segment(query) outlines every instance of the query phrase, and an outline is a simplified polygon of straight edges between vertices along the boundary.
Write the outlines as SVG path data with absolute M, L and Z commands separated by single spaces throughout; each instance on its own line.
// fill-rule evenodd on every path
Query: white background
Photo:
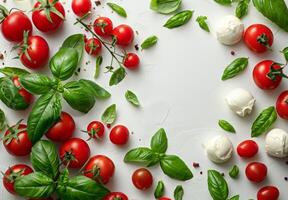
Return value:
M 153 188 L 145 192 L 139 191 L 133 187 L 130 176 L 138 166 L 129 165 L 122 162 L 123 157 L 130 148 L 141 146 L 148 146 L 152 134 L 160 128 L 165 128 L 169 139 L 168 154 L 176 154 L 183 158 L 191 168 L 194 174 L 194 178 L 184 183 L 173 180 L 164 175 L 159 166 L 150 169 L 154 176 L 154 187 L 159 179 L 163 180 L 166 187 L 166 196 L 172 197 L 173 191 L 176 185 L 182 184 L 185 191 L 184 200 L 196 199 L 201 200 L 211 199 L 208 193 L 206 171 L 213 168 L 226 173 L 226 179 L 229 183 L 230 195 L 240 194 L 240 200 L 256 199 L 257 190 L 262 186 L 273 184 L 281 190 L 281 200 L 287 199 L 288 194 L 287 189 L 288 182 L 284 182 L 284 177 L 288 176 L 286 160 L 280 160 L 269 157 L 265 153 L 263 136 L 256 139 L 260 148 L 260 153 L 251 160 L 240 159 L 235 153 L 231 161 L 223 165 L 216 165 L 210 162 L 205 155 L 202 145 L 209 137 L 219 134 L 227 134 L 235 146 L 243 140 L 250 138 L 250 129 L 252 122 L 260 111 L 264 108 L 275 104 L 276 98 L 287 86 L 285 79 L 277 90 L 266 92 L 261 90 L 256 87 L 252 79 L 251 72 L 255 64 L 264 59 L 273 59 L 279 62 L 284 62 L 282 55 L 278 52 L 288 45 L 287 34 L 271 23 L 256 11 L 250 3 L 249 15 L 242 20 L 246 27 L 253 23 L 263 23 L 272 28 L 275 38 L 272 52 L 257 55 L 251 52 L 241 43 L 232 47 L 227 47 L 218 43 L 213 32 L 213 27 L 223 16 L 234 13 L 234 7 L 224 7 L 219 5 L 212 0 L 191 1 L 183 0 L 182 9 L 196 10 L 190 24 L 170 31 L 162 26 L 169 17 L 149 10 L 149 0 L 125 0 L 117 2 L 127 10 L 128 18 L 124 19 L 111 12 L 110 8 L 100 6 L 93 10 L 93 19 L 98 15 L 108 16 L 113 19 L 114 24 L 127 23 L 140 33 L 135 37 L 135 43 L 139 43 L 149 36 L 155 34 L 160 38 L 156 47 L 142 52 L 138 52 L 141 58 L 141 66 L 138 72 L 128 72 L 128 75 L 120 85 L 109 88 L 108 83 L 110 75 L 102 73 L 97 81 L 112 93 L 112 97 L 107 101 L 98 101 L 93 109 L 86 116 L 75 111 L 65 104 L 64 110 L 73 115 L 78 127 L 75 136 L 85 138 L 85 134 L 80 132 L 91 120 L 99 120 L 104 109 L 113 103 L 117 104 L 117 124 L 124 124 L 134 133 L 130 138 L 129 145 L 122 148 L 112 145 L 108 137 L 108 129 L 104 141 L 88 141 L 93 155 L 104 154 L 112 158 L 116 166 L 115 176 L 107 186 L 112 190 L 121 191 L 127 194 L 131 200 L 142 200 L 153 199 Z M 238 117 L 228 109 L 224 101 L 225 94 L 235 87 L 241 87 L 251 91 L 257 100 L 255 109 L 251 115 L 243 119 Z M 70 7 L 70 1 L 66 1 L 67 19 L 61 29 L 55 33 L 47 35 L 40 33 L 34 27 L 34 34 L 43 35 L 49 42 L 51 50 L 51 56 L 59 48 L 64 38 L 73 33 L 84 33 L 79 25 L 73 26 L 75 19 Z M 254 184 L 248 181 L 244 175 L 245 165 L 250 161 L 261 161 L 266 163 L 269 171 L 267 179 L 262 184 Z M 224 82 L 220 80 L 223 68 L 235 58 L 242 56 L 249 57 L 249 67 L 242 75 Z M 22 162 L 29 163 L 27 158 L 16 158 L 8 154 L 1 144 L 0 170 L 5 171 L 9 165 Z M 5 41 L 1 35 L 0 40 L 0 52 L 7 50 L 8 54 L 5 58 L 5 66 L 22 66 L 18 60 L 11 60 L 17 53 L 9 51 L 13 45 Z M 93 79 L 95 61 L 92 57 L 85 55 L 79 77 Z M 16 112 L 9 109 L 0 103 L 7 116 L 9 123 L 12 125 L 22 118 L 26 120 L 30 109 L 24 112 Z M 134 91 L 138 96 L 142 105 L 140 109 L 132 106 L 125 100 L 124 94 L 127 89 Z M 237 130 L 237 135 L 228 134 L 222 131 L 217 125 L 218 119 L 225 119 L 231 122 Z M 207 33 L 200 29 L 195 21 L 198 15 L 207 15 L 212 34 Z M 238 164 L 241 170 L 239 179 L 233 180 L 227 175 L 227 171 L 234 164 Z M 9 194 L 1 185 L 1 199 L 9 200 L 20 199 Z M 287 130 L 287 122 L 280 119 L 274 125 Z M 109 63 L 110 57 L 103 48 L 104 65 Z M 192 168 L 192 162 L 199 162 L 201 167 L 197 169 Z M 7 1 L 9 6 L 15 5 L 12 1 Z M 231 50 L 236 52 L 235 57 L 230 54 Z M 48 66 L 42 72 L 49 73 Z M 88 65 L 84 65 L 88 61 L 92 62 Z M 106 1 L 101 1 L 104 6 Z M 202 170 L 204 175 L 199 175 Z

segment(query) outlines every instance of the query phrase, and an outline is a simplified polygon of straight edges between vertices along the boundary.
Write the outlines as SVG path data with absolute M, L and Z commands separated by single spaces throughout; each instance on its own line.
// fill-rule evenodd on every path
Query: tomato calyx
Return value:
M 91 173 L 92 173 L 92 179 L 101 184 L 103 184 L 103 183 L 102 179 L 100 175 L 101 170 L 96 164 L 91 170 L 87 170 L 83 172 L 84 174 Z
M 23 42 L 20 43 L 13 47 L 12 50 L 19 49 L 19 56 L 18 56 L 14 58 L 19 58 L 24 54 L 30 62 L 32 60 L 28 52 L 29 47 L 28 40 L 29 35 L 29 31 L 24 31 L 23 36 Z
M 280 67 L 279 69 L 275 69 L 275 65 L 281 65 L 283 66 L 283 64 L 275 63 L 275 62 L 270 66 L 270 70 L 268 74 L 267 73 L 267 77 L 273 81 L 276 80 L 277 77 L 279 76 L 283 78 L 288 78 L 288 76 L 282 72 L 284 71 L 283 70 L 285 66 L 284 67 Z
M 257 37 L 257 42 L 262 45 L 266 47 L 267 49 L 272 50 L 270 45 L 269 42 L 270 42 L 268 36 L 266 34 L 262 33 L 261 35 Z
M 23 119 L 20 120 L 16 123 L 17 124 L 11 127 L 8 127 L 8 131 L 10 132 L 1 139 L 4 141 L 5 145 L 11 144 L 9 143 L 14 139 L 18 141 L 19 140 L 18 135 L 20 133 L 27 130 L 25 129 L 27 128 L 21 129 L 19 129 L 20 123 L 21 123 Z
M 81 130 L 81 132 L 86 133 L 90 136 L 86 141 L 89 141 L 93 138 L 101 139 L 102 138 L 98 136 L 98 132 L 100 131 L 100 128 L 95 128 L 97 129 L 93 128 L 89 131 Z
M 101 30 L 103 34 L 105 33 L 105 29 L 104 28 L 109 25 L 105 22 L 98 22 L 92 26 L 96 27 L 100 27 Z
M 22 176 L 22 175 L 25 170 L 26 169 L 22 169 L 17 172 L 13 171 L 13 170 L 10 166 L 9 169 L 9 175 L 5 174 L 2 172 L 1 172 L 4 177 L 2 177 L 9 181 L 9 183 L 14 183 L 17 178 Z
M 78 161 L 73 153 L 72 149 L 71 151 L 65 151 L 65 153 L 62 157 L 62 159 L 61 157 L 63 163 L 66 163 L 66 166 L 69 166 L 70 162 L 73 161 L 78 162 Z
M 58 11 L 55 7 L 55 4 L 60 0 L 54 0 L 51 2 L 48 0 L 44 1 L 46 0 L 37 0 L 41 3 L 40 6 L 32 9 L 32 13 L 34 11 L 40 11 L 44 10 L 45 12 L 46 17 L 49 22 L 52 23 L 53 23 L 53 21 L 51 17 L 51 12 L 55 14 L 63 20 L 65 19 L 65 18 L 62 13 Z
M 91 43 L 90 41 L 90 45 L 89 43 L 88 45 L 90 49 L 89 52 L 90 56 L 95 50 L 98 50 L 96 49 L 100 47 L 100 46 L 96 44 L 95 45 L 95 41 L 93 39 Z

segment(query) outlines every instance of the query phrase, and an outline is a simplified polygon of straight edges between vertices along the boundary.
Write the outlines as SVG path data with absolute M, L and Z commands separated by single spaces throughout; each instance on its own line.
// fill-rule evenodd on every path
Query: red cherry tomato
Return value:
M 256 155 L 258 151 L 258 146 L 256 142 L 252 140 L 246 140 L 242 142 L 237 146 L 237 152 L 240 157 L 249 158 L 250 158 Z
M 140 61 L 140 60 L 137 54 L 133 53 L 128 53 L 125 57 L 123 63 L 124 66 L 129 69 L 133 70 L 138 68 Z
M 130 26 L 123 24 L 114 28 L 112 32 L 113 37 L 116 39 L 116 44 L 124 46 L 128 46 L 129 45 L 133 42 L 134 38 L 134 34 L 133 30 Z
M 279 116 L 284 119 L 288 119 L 288 90 L 287 90 L 283 92 L 282 92 L 278 98 L 276 102 L 276 109 Z
M 245 44 L 253 51 L 260 53 L 264 52 L 273 45 L 273 34 L 271 30 L 266 26 L 262 24 L 254 24 L 250 26 L 245 30 L 243 37 Z
M 126 196 L 124 193 L 120 192 L 112 192 L 110 193 L 105 197 L 104 198 L 103 200 L 128 200 L 127 194 Z
M 144 168 L 140 168 L 135 171 L 132 176 L 132 181 L 135 187 L 140 190 L 145 190 L 151 187 L 153 182 L 153 177 L 149 170 L 148 170 Z
M 50 128 L 46 134 L 46 137 L 53 141 L 60 142 L 66 141 L 67 140 L 72 137 L 73 134 L 75 130 L 75 122 L 71 115 L 65 112 L 61 112 L 61 115 L 59 120 Z
M 253 77 L 254 81 L 258 87 L 264 90 L 269 90 L 277 88 L 281 82 L 282 78 L 279 74 L 283 73 L 282 72 L 281 66 L 280 66 L 276 64 L 271 60 L 264 60 L 256 65 L 254 68 L 253 73 Z
M 170 198 L 164 197 L 160 197 L 159 200 L 173 200 Z
M 116 125 L 118 126 L 113 127 L 110 133 L 110 140 L 113 144 L 120 145 L 124 145 L 128 142 L 129 136 L 129 131 L 125 126 L 121 125 Z
M 13 166 L 8 168 L 8 169 L 5 173 L 3 179 L 3 184 L 7 191 L 12 194 L 16 194 L 16 192 L 14 188 L 14 183 L 17 178 L 23 176 L 27 175 L 33 172 L 33 170 L 28 166 L 24 164 L 18 164 Z
M 277 188 L 274 186 L 266 186 L 262 188 L 258 191 L 257 196 L 257 200 L 277 200 L 279 196 L 279 192 L 278 188 Z
M 72 9 L 75 15 L 76 15 L 80 17 L 84 16 L 85 15 L 89 12 L 91 12 L 91 9 L 92 5 L 91 0 L 72 0 Z
M 68 165 L 68 167 L 73 168 L 80 168 L 85 164 L 88 159 L 90 155 L 90 149 L 87 143 L 83 140 L 79 138 L 71 138 L 61 145 L 59 150 L 60 158 L 64 163 Z
M 90 38 L 90 39 L 86 41 L 85 45 L 85 49 L 87 53 L 91 55 L 96 56 L 101 52 L 102 46 L 101 42 L 98 39 L 94 38 Z
M 109 18 L 105 17 L 101 17 L 97 18 L 94 22 L 93 26 L 94 28 L 94 32 L 98 35 L 104 37 L 111 36 L 113 29 L 113 24 L 111 20 Z
M 33 95 L 23 88 L 19 80 L 19 77 L 15 76 L 12 79 L 13 82 L 15 86 L 19 89 L 18 92 L 24 99 L 24 101 L 28 104 L 30 104 L 31 103 L 33 99 Z
M 92 157 L 91 157 L 86 165 L 85 164 L 84 171 L 84 175 L 95 180 L 100 183 L 105 184 L 107 184 L 111 178 L 114 174 L 115 168 L 114 164 L 112 160 L 106 156 L 102 155 L 97 155 Z
M 87 129 L 87 133 L 89 134 L 90 138 L 94 138 L 95 139 L 99 138 L 102 139 L 104 135 L 105 129 L 104 124 L 99 121 L 92 121 L 92 122 L 88 124 Z
M 43 32 L 48 32 L 57 30 L 60 27 L 64 20 L 65 16 L 65 11 L 62 5 L 59 1 L 49 0 L 48 5 L 46 2 L 48 1 L 42 1 L 46 3 L 41 3 L 39 0 L 34 6 L 34 10 L 32 13 L 32 20 L 37 29 Z M 58 14 L 52 11 L 54 10 L 52 9 L 56 9 Z
M 245 172 L 248 179 L 253 182 L 261 182 L 266 178 L 267 174 L 267 168 L 265 164 L 258 162 L 252 162 L 247 165 Z

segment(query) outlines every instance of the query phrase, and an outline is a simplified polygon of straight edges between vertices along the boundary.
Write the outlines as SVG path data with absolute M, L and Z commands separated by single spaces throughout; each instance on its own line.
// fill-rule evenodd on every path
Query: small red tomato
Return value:
M 260 53 L 264 52 L 272 46 L 274 37 L 272 31 L 266 26 L 262 24 L 253 24 L 246 29 L 243 35 L 243 38 L 246 45 L 253 51 Z
M 265 164 L 258 162 L 252 162 L 247 165 L 245 172 L 248 179 L 253 182 L 261 182 L 266 178 L 267 174 L 267 168 Z
M 16 194 L 16 192 L 14 188 L 14 183 L 17 178 L 23 176 L 27 175 L 34 172 L 33 171 L 29 166 L 28 166 L 24 164 L 18 164 L 13 166 L 8 168 L 8 169 L 5 173 L 3 179 L 3 184 L 7 191 L 12 194 Z
M 128 142 L 129 136 L 129 131 L 125 126 L 121 125 L 116 125 L 118 126 L 113 127 L 110 133 L 110 140 L 113 144 L 120 145 L 124 145 Z
M 132 181 L 135 187 L 140 190 L 145 190 L 151 187 L 153 182 L 153 177 L 149 170 L 148 170 L 144 168 L 140 168 L 135 171 L 132 176 Z
M 138 68 L 140 61 L 140 60 L 137 54 L 133 53 L 130 53 L 126 54 L 126 55 L 124 59 L 123 64 L 126 68 L 133 70 Z
M 75 15 L 76 15 L 80 17 L 84 16 L 85 15 L 89 12 L 91 12 L 91 9 L 92 5 L 91 0 L 72 0 L 72 9 Z
M 128 200 L 127 194 L 126 196 L 124 193 L 120 192 L 112 192 L 110 193 L 106 196 L 105 196 L 103 200 Z
M 237 146 L 237 152 L 240 157 L 249 158 L 250 158 L 256 155 L 258 151 L 258 146 L 256 142 L 252 140 L 246 140 L 242 142 Z
M 129 45 L 133 42 L 134 38 L 134 34 L 133 30 L 130 26 L 123 24 L 118 26 L 113 29 L 112 34 L 116 41 L 116 44 L 124 46 L 128 46 Z
M 160 197 L 159 200 L 173 200 L 170 198 L 164 197 Z
M 283 92 L 282 92 L 278 98 L 276 102 L 276 108 L 278 115 L 282 118 L 287 120 L 288 118 L 288 90 L 287 90 Z
M 101 17 L 97 18 L 94 22 L 93 26 L 94 28 L 94 32 L 98 35 L 104 37 L 111 36 L 113 29 L 113 24 L 111 20 L 109 18 L 105 17 Z
M 85 164 L 84 171 L 84 175 L 95 180 L 100 183 L 105 184 L 107 184 L 111 178 L 114 174 L 115 168 L 114 164 L 112 160 L 106 156 L 102 155 L 97 155 L 92 157 L 91 157 L 86 165 Z
M 19 80 L 19 77 L 15 76 L 12 79 L 13 82 L 15 86 L 19 89 L 18 92 L 24 99 L 24 101 L 28 104 L 30 104 L 31 103 L 33 99 L 33 95 L 23 88 Z
M 278 188 L 277 188 L 274 186 L 266 186 L 264 187 L 263 187 L 258 191 L 257 196 L 257 200 L 277 200 L 279 196 L 279 192 Z
M 65 112 L 61 112 L 61 115 L 58 121 L 50 128 L 46 134 L 46 137 L 53 141 L 58 142 L 63 142 L 71 138 L 75 130 L 75 122 L 71 115 Z
M 90 39 L 86 41 L 85 45 L 85 49 L 88 54 L 96 56 L 99 54 L 102 48 L 102 44 L 101 43 L 98 39 L 94 38 L 90 38 Z
M 87 133 L 89 134 L 90 138 L 94 138 L 94 139 L 98 138 L 102 139 L 104 135 L 105 129 L 104 124 L 99 121 L 92 121 L 92 122 L 88 124 L 87 129 Z
M 87 143 L 83 140 L 79 138 L 71 138 L 61 145 L 59 150 L 60 158 L 64 163 L 68 165 L 68 167 L 73 168 L 80 168 L 85 164 L 88 159 L 90 155 L 90 149 Z

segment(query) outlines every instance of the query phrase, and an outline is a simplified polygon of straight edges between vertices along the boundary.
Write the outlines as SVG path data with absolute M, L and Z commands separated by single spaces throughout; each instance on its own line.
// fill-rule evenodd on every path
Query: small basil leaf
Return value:
M 78 64 L 80 63 L 83 55 L 84 43 L 84 35 L 82 34 L 75 34 L 73 35 L 72 35 L 67 38 L 66 38 L 61 47 L 62 48 L 71 48 L 75 49 L 78 53 Z
M 105 109 L 104 113 L 102 115 L 101 119 L 103 123 L 108 124 L 113 124 L 115 121 L 117 116 L 116 109 L 116 104 L 112 104 L 112 105 Z
M 207 32 L 211 32 L 210 31 L 209 27 L 206 21 L 207 20 L 207 16 L 198 16 L 196 20 L 201 28 Z
M 215 170 L 208 170 L 208 181 L 207 179 L 208 185 L 208 189 L 210 194 L 213 199 L 214 200 L 223 200 L 228 198 L 229 191 L 227 183 L 223 176 L 217 171 Z
M 243 58 L 238 58 L 236 59 L 226 67 L 222 75 L 222 80 L 227 80 L 232 78 L 236 76 L 242 72 L 247 68 L 248 64 L 248 58 L 247 58 L 241 57 Z
M 239 167 L 236 165 L 234 165 L 229 171 L 229 176 L 234 179 L 238 177 L 239 173 Z
M 238 195 L 236 195 L 230 198 L 228 199 L 231 200 L 240 200 L 240 196 Z
M 125 78 L 126 74 L 126 72 L 124 68 L 123 67 L 119 67 L 119 68 L 115 70 L 111 76 L 109 83 L 109 86 L 117 85 L 119 83 Z
M 110 93 L 99 85 L 94 82 L 90 80 L 82 79 L 80 79 L 79 82 L 83 84 L 93 92 L 96 98 L 102 99 L 106 99 L 110 97 L 111 95 Z
M 154 196 L 157 200 L 158 199 L 164 195 L 164 189 L 165 187 L 163 181 L 158 181 L 157 185 L 154 192 Z
M 168 141 L 166 133 L 164 129 L 162 128 L 158 130 L 154 135 L 151 140 L 151 145 L 150 143 L 151 148 L 154 152 L 161 153 L 165 153 L 168 147 Z
M 236 132 L 234 128 L 228 121 L 224 120 L 219 120 L 218 123 L 219 126 L 224 130 L 228 132 L 235 133 Z
M 158 156 L 155 155 L 151 149 L 144 147 L 141 147 L 133 149 L 126 153 L 126 154 L 124 158 L 124 162 L 128 163 L 132 163 L 137 164 L 144 166 L 152 166 L 158 163 L 159 161 L 159 160 Z
M 288 47 L 285 48 L 281 51 L 283 54 L 286 61 L 287 63 L 288 61 Z
M 271 106 L 265 109 L 261 112 L 253 123 L 252 127 L 251 128 L 251 135 L 252 137 L 256 137 L 261 135 L 265 132 L 273 125 L 277 118 L 277 114 L 275 110 L 274 106 Z
M 180 185 L 179 185 L 175 188 L 174 193 L 174 199 L 177 200 L 182 200 L 184 195 L 184 190 L 182 186 Z
M 99 77 L 100 73 L 100 67 L 102 63 L 103 59 L 103 57 L 102 56 L 98 56 L 96 59 L 96 65 L 94 77 L 95 79 Z
M 213 0 L 219 4 L 224 5 L 231 5 L 232 4 L 232 0 Z
M 124 8 L 114 3 L 108 2 L 110 3 L 107 3 L 108 6 L 119 15 L 123 17 L 127 17 L 127 14 Z
M 128 90 L 127 90 L 125 94 L 125 96 L 126 100 L 132 104 L 132 105 L 136 106 L 140 106 L 140 104 L 138 98 L 132 91 Z
M 144 40 L 142 44 L 141 45 L 142 50 L 145 49 L 151 48 L 153 46 L 157 43 L 158 39 L 158 37 L 154 35 L 152 36 L 151 36 Z
M 7 124 L 5 114 L 2 110 L 1 108 L 0 110 L 0 132 L 4 130 L 6 128 Z
M 20 79 L 20 82 L 23 87 L 30 92 L 37 95 L 42 94 L 44 94 L 50 91 L 56 83 L 50 79 L 50 78 L 45 75 L 39 74 L 29 74 L 24 76 L 23 75 Z
M 249 6 L 250 0 L 240 0 L 237 5 L 235 12 L 235 15 L 239 18 L 241 19 L 242 18 L 247 15 Z
M 162 14 L 169 14 L 177 10 L 180 6 L 182 2 L 182 0 L 151 0 L 150 4 L 150 8 L 155 11 Z
M 0 71 L 3 74 L 9 77 L 17 76 L 21 77 L 20 76 L 24 75 L 29 74 L 29 72 L 23 69 L 14 67 L 3 67 L 5 68 L 1 68 Z
M 186 11 L 182 11 L 176 14 L 170 18 L 168 20 L 164 25 L 164 27 L 171 29 L 181 26 L 189 22 L 192 17 L 194 11 L 188 10 L 184 10 Z

